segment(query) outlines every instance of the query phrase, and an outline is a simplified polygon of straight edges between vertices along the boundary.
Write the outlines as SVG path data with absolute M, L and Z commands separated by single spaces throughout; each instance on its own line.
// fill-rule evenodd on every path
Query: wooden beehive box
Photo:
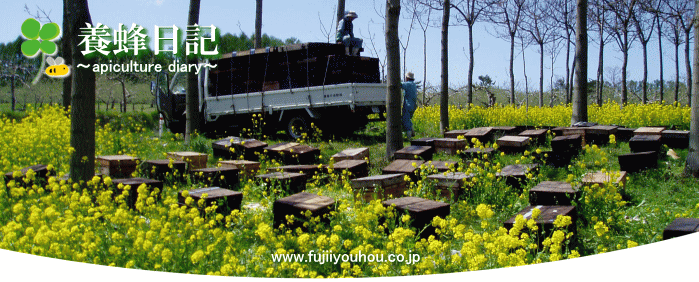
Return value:
M 517 135 L 523 131 L 526 130 L 526 126 L 494 126 L 496 127 L 491 127 L 493 128 L 492 135 L 492 140 L 496 140 L 504 136 L 512 136 Z
M 394 161 L 387 166 L 382 169 L 382 174 L 405 174 L 409 176 L 412 180 L 417 180 L 418 176 L 418 172 L 421 165 L 426 162 L 419 160 L 407 160 L 399 159 Z
M 292 193 L 297 193 L 305 190 L 307 179 L 305 175 L 300 173 L 282 172 L 274 172 L 270 173 L 258 175 L 257 174 L 256 178 L 260 179 L 269 186 L 274 187 L 279 187 L 284 195 L 285 192 Z
M 663 240 L 665 240 L 685 235 L 697 232 L 699 232 L 699 218 L 675 218 L 663 231 Z
M 682 149 L 684 148 L 688 148 L 689 144 L 689 131 L 673 130 L 664 130 L 662 133 L 662 143 L 666 145 L 671 148 L 678 148 Z
M 266 147 L 265 149 L 271 157 L 279 160 L 285 164 L 311 164 L 316 163 L 320 155 L 320 150 L 310 146 L 293 142 L 285 142 Z
M 321 222 L 329 222 L 328 214 L 335 209 L 335 200 L 329 197 L 305 192 L 301 192 L 276 200 L 273 205 L 274 227 L 277 228 L 282 224 L 289 227 L 292 230 L 299 227 L 305 230 L 308 230 L 303 223 L 308 221 L 305 215 L 306 211 L 311 211 L 311 217 L 315 217 L 320 216 Z M 287 216 L 294 216 L 294 221 L 289 225 L 288 221 L 286 220 Z
M 183 152 L 167 152 L 167 158 L 182 161 L 188 162 L 188 169 L 196 169 L 205 168 L 207 163 L 208 158 L 207 154 L 200 153 L 196 152 L 187 151 Z
M 463 135 L 467 142 L 472 142 L 472 139 L 475 138 L 481 143 L 484 145 L 489 142 L 492 142 L 493 138 L 493 127 L 477 127 L 479 128 L 474 128 L 469 130 Z
M 617 127 L 617 131 L 615 134 L 615 140 L 618 142 L 627 142 L 635 135 L 634 133 L 637 128 L 631 128 L 619 127 L 618 129 Z
M 397 159 L 420 160 L 431 160 L 434 152 L 433 147 L 427 146 L 422 146 L 410 145 L 412 146 L 405 147 L 399 150 L 394 153 L 394 158 Z
M 652 151 L 642 152 L 619 155 L 618 158 L 620 169 L 629 173 L 633 173 L 641 171 L 650 168 L 655 168 L 659 165 L 657 164 L 658 158 L 658 152 Z
M 314 165 L 288 165 L 276 167 L 272 167 L 268 168 L 268 171 L 278 171 L 283 172 L 300 173 L 305 176 L 307 180 L 311 179 L 313 176 L 322 174 L 325 170 L 325 165 L 312 164 Z
M 260 168 L 260 164 L 259 162 L 244 160 L 232 160 L 228 161 L 221 161 L 217 162 L 223 167 L 230 167 L 239 169 L 239 174 L 246 176 L 250 176 L 255 175 Z
M 451 201 L 455 201 L 467 193 L 466 189 L 469 185 L 468 181 L 475 175 L 471 174 L 468 174 L 461 172 L 448 172 L 444 173 L 439 173 L 428 176 L 427 178 L 434 183 L 437 194 L 441 197 L 447 199 Z
M 338 171 L 347 171 L 349 174 L 349 179 L 365 177 L 369 175 L 369 169 L 368 162 L 364 160 L 344 160 L 333 164 L 333 170 Z
M 433 168 L 432 167 L 438 171 L 439 172 L 446 172 L 450 170 L 454 170 L 458 168 L 458 163 L 454 161 L 429 161 L 424 164 L 429 168 Z
M 525 208 L 517 214 L 511 217 L 511 218 L 504 222 L 504 227 L 509 230 L 513 227 L 517 216 L 522 215 L 525 220 L 529 220 L 532 216 L 533 209 L 537 208 L 541 211 L 540 215 L 535 220 L 539 228 L 536 232 L 540 234 L 543 232 L 550 235 L 549 231 L 553 230 L 554 226 L 553 223 L 559 215 L 564 216 L 570 216 L 573 223 L 573 226 L 568 227 L 568 230 L 576 230 L 575 226 L 577 217 L 577 213 L 574 206 L 551 206 L 540 205 L 536 206 L 529 206 Z
M 418 138 L 420 139 L 415 139 L 411 141 L 411 145 L 418 146 L 425 146 L 434 147 L 434 140 L 438 138 Z
M 629 145 L 631 152 L 642 152 L 651 151 L 660 152 L 661 146 L 661 135 L 636 135 L 629 140 Z
M 381 175 L 371 176 L 353 179 L 351 184 L 354 191 L 355 197 L 357 199 L 362 199 L 367 202 L 371 201 L 375 198 L 380 199 L 387 199 L 395 197 L 401 197 L 407 189 L 407 183 L 404 179 L 405 174 L 385 174 Z
M 254 139 L 248 139 L 237 137 L 227 137 L 212 143 L 213 154 L 214 158 L 232 159 L 236 159 L 241 156 L 247 160 L 257 160 L 259 156 L 268 145 L 267 143 Z
M 438 216 L 443 219 L 450 214 L 450 205 L 446 203 L 415 197 L 403 197 L 381 202 L 384 207 L 395 206 L 395 209 L 400 213 L 395 217 L 398 221 L 402 214 L 409 214 L 411 221 L 411 227 L 415 228 L 419 234 L 421 238 L 427 238 L 431 235 L 436 235 L 435 230 L 431 223 L 434 218 Z
M 131 156 L 125 155 L 108 155 L 106 156 L 100 156 L 96 157 L 97 163 L 99 168 L 99 172 L 103 175 L 109 176 L 113 178 L 126 178 L 131 177 L 132 173 L 136 170 L 139 160 L 139 159 Z
M 225 188 L 230 189 L 235 187 L 239 182 L 239 172 L 240 170 L 236 167 L 225 167 L 216 167 L 197 169 L 191 170 L 190 174 L 193 180 L 197 182 L 202 182 L 209 186 L 213 186 Z
M 580 194 L 580 190 L 569 183 L 558 181 L 544 181 L 529 190 L 529 203 L 532 205 L 571 205 L 571 201 L 577 198 Z
M 454 155 L 461 151 L 465 150 L 466 144 L 466 140 L 459 139 L 453 138 L 438 138 L 434 140 L 434 144 L 435 152 L 449 154 Z
M 15 178 L 13 176 L 13 171 L 8 172 L 4 174 L 4 180 L 6 185 L 11 179 L 18 183 L 24 183 L 23 180 L 30 168 L 35 174 L 34 179 L 45 183 L 48 179 L 49 176 L 55 174 L 55 171 L 49 171 L 47 165 L 39 164 L 23 168 L 19 170 L 21 174 L 19 177 Z M 30 182 L 27 184 L 31 184 L 35 182 Z
M 181 180 L 183 175 L 187 172 L 186 165 L 187 164 L 185 161 L 170 159 L 164 160 L 148 160 L 143 163 L 143 172 L 146 177 L 155 179 L 163 181 L 170 177 L 173 179 L 177 179 Z
M 521 188 L 521 184 L 526 180 L 526 176 L 528 173 L 532 173 L 538 168 L 538 164 L 516 164 L 503 167 L 500 172 L 497 173 L 496 176 L 504 178 L 506 184 L 512 187 L 519 189 Z
M 551 140 L 551 147 L 553 151 L 562 153 L 575 154 L 579 153 L 582 147 L 582 137 L 579 135 L 569 135 L 565 136 L 557 136 Z
M 641 127 L 637 129 L 634 132 L 635 135 L 657 135 L 661 136 L 663 131 L 665 130 L 665 127 Z
M 520 136 L 529 137 L 535 145 L 536 144 L 540 145 L 546 143 L 546 136 L 547 130 L 543 129 L 530 129 L 522 132 L 517 136 Z
M 503 136 L 497 140 L 498 149 L 503 152 L 508 153 L 521 153 L 525 151 L 530 142 L 530 138 L 525 136 Z
M 561 168 L 559 167 L 567 167 L 571 162 L 573 157 L 573 153 L 565 151 L 561 152 L 559 151 L 543 150 L 539 153 L 533 152 L 532 154 L 535 158 L 535 162 L 549 166 Z
M 114 196 L 120 195 L 123 191 L 118 188 L 118 184 L 124 184 L 124 189 L 128 186 L 126 185 L 130 186 L 128 198 L 127 196 L 126 201 L 127 207 L 134 208 L 139 195 L 138 187 L 143 184 L 145 184 L 147 188 L 146 191 L 147 195 L 142 196 L 147 197 L 151 195 L 155 192 L 155 198 L 159 200 L 163 189 L 163 182 L 158 180 L 149 179 L 143 178 L 125 178 L 123 179 L 113 179 L 113 185 L 115 190 Z
M 333 155 L 332 158 L 334 162 L 339 162 L 345 160 L 367 160 L 369 157 L 369 149 L 365 147 L 361 147 L 363 148 L 354 148 L 346 149 Z
M 444 133 L 444 138 L 458 138 L 459 136 L 463 136 L 470 130 L 463 129 L 459 129 L 461 130 L 454 130 L 448 131 Z
M 472 158 L 483 157 L 483 155 L 492 155 L 495 151 L 495 149 L 491 148 L 470 148 L 463 151 L 462 152 L 462 156 L 465 158 Z
M 603 145 L 609 143 L 609 135 L 614 134 L 618 131 L 618 126 L 606 125 L 597 125 L 585 128 L 585 141 L 589 144 L 594 144 Z
M 217 206 L 216 212 L 225 215 L 229 215 L 234 210 L 240 210 L 243 196 L 242 192 L 235 191 L 218 187 L 207 187 L 205 188 L 194 189 L 188 191 L 188 197 L 193 198 L 193 203 L 189 207 L 197 208 L 203 213 L 206 207 L 213 205 Z M 178 195 L 178 200 L 180 205 L 186 205 L 186 197 L 183 196 L 183 190 Z M 200 199 L 204 199 L 204 205 L 199 207 L 198 203 Z M 204 197 L 205 193 L 207 197 Z
M 617 185 L 626 183 L 626 175 L 627 175 L 626 171 L 618 171 L 606 172 L 598 171 L 596 172 L 592 172 L 588 173 L 583 176 L 582 181 L 583 185 L 592 185 L 597 184 L 601 186 L 606 184 L 611 183 Z

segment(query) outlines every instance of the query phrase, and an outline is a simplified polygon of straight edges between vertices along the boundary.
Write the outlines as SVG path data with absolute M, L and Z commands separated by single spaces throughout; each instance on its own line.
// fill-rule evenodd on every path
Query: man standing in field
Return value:
M 345 46 L 347 55 L 355 56 L 359 56 L 359 51 L 362 47 L 363 40 L 359 38 L 355 38 L 353 32 L 353 26 L 352 21 L 359 16 L 353 11 L 348 11 L 345 15 L 343 19 L 338 23 L 338 27 L 336 37 L 336 43 L 341 43 Z
M 412 117 L 416 109 L 417 95 L 417 87 L 414 81 L 414 75 L 412 72 L 408 72 L 405 77 L 406 81 L 401 84 L 401 86 L 404 91 L 403 103 L 402 116 L 402 121 L 403 127 L 406 132 L 408 138 L 412 138 L 414 135 L 412 120 Z

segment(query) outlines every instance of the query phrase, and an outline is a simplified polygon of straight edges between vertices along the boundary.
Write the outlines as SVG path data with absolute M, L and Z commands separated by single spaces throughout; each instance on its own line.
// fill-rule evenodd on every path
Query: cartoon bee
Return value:
M 62 78 L 68 76 L 70 73 L 70 67 L 64 64 L 64 60 L 62 57 L 58 57 L 54 60 L 51 56 L 46 59 L 50 66 L 46 68 L 46 69 L 45 73 L 49 76 L 55 78 Z

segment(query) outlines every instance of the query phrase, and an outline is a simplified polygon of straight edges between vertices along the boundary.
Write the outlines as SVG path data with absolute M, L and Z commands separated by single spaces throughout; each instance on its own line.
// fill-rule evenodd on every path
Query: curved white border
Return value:
M 510 268 L 450 274 L 442 274 L 430 277 L 422 276 L 378 278 L 383 281 L 424 281 L 424 279 L 443 278 L 465 279 L 479 281 L 499 281 L 515 279 L 519 281 L 540 281 L 549 280 L 572 281 L 608 281 L 620 279 L 624 281 L 634 280 L 639 281 L 696 281 L 699 262 L 699 233 L 696 233 L 672 239 L 629 249 L 557 262 Z M 91 282 L 100 281 L 165 281 L 170 282 L 183 281 L 232 281 L 259 281 L 259 278 L 221 277 L 181 274 L 128 269 L 80 263 L 43 257 L 9 251 L 0 249 L 0 274 L 3 281 L 69 281 L 74 282 L 87 281 Z

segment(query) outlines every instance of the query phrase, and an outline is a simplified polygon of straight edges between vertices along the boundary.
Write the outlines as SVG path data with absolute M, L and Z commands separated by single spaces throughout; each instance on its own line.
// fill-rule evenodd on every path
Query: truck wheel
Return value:
M 295 140 L 302 138 L 304 133 L 310 133 L 310 128 L 305 118 L 298 116 L 293 116 L 287 121 L 286 126 L 286 132 L 289 137 Z

